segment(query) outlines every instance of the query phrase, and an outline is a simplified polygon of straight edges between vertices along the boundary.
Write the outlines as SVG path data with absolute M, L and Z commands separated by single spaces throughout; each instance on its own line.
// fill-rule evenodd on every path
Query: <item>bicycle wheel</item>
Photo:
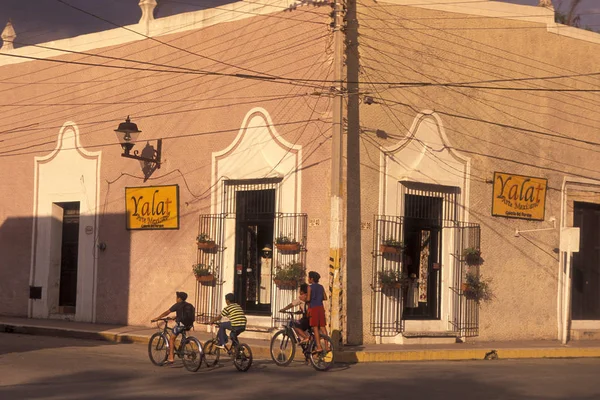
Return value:
M 311 354 L 310 361 L 314 368 L 319 371 L 326 371 L 333 366 L 335 359 L 333 349 L 333 344 L 331 340 L 328 336 L 324 335 L 320 335 L 320 344 L 323 351 L 316 353 Z M 317 348 L 316 338 L 314 348 Z
M 157 332 L 152 335 L 148 344 L 148 353 L 150 360 L 153 364 L 158 366 L 162 366 L 165 362 L 167 360 L 169 348 L 168 340 L 165 335 L 161 332 Z
M 217 342 L 215 339 L 211 339 L 206 341 L 203 347 L 204 359 L 205 363 L 207 367 L 211 367 L 216 366 L 218 362 L 220 357 L 220 350 L 217 346 Z
M 273 337 L 270 344 L 270 351 L 271 357 L 275 363 L 279 366 L 287 366 L 293 361 L 295 354 L 296 349 L 295 342 L 294 338 L 288 334 L 287 330 L 279 330 Z
M 201 367 L 202 363 L 203 354 L 202 347 L 201 343 L 194 337 L 187 337 L 182 344 L 182 353 L 181 357 L 183 361 L 184 366 L 188 371 L 192 372 L 196 372 Z
M 253 359 L 252 352 L 250 348 L 247 344 L 240 343 L 235 350 L 234 357 L 234 364 L 238 371 L 245 372 L 251 367 Z

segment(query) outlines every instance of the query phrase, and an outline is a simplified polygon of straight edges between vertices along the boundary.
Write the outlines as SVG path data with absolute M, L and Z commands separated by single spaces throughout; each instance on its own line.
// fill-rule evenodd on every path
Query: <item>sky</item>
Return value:
M 15 47 L 21 47 L 27 44 L 35 44 L 114 28 L 116 26 L 60 3 L 63 1 L 103 18 L 117 25 L 126 25 L 138 23 L 141 13 L 138 4 L 139 0 L 0 0 L 0 31 L 10 18 L 18 36 L 15 42 Z M 159 5 L 155 14 L 157 18 L 206 8 L 217 7 L 237 0 L 158 0 Z M 578 9 L 581 19 L 581 26 L 589 26 L 596 31 L 600 31 L 600 0 L 583 0 Z M 497 0 L 511 3 L 529 5 L 537 5 L 539 0 Z M 552 0 L 556 9 L 566 10 L 571 0 Z

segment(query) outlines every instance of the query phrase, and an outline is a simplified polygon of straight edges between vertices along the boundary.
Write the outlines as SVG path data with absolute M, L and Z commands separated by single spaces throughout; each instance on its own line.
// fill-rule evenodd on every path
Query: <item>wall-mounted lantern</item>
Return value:
M 122 157 L 124 157 L 155 164 L 156 168 L 160 168 L 161 160 L 162 139 L 158 139 L 156 149 L 152 158 L 140 156 L 138 151 L 136 149 L 131 155 L 131 151 L 138 137 L 141 132 L 138 128 L 136 124 L 131 122 L 129 115 L 124 122 L 120 123 L 118 128 L 114 130 L 123 149 Z

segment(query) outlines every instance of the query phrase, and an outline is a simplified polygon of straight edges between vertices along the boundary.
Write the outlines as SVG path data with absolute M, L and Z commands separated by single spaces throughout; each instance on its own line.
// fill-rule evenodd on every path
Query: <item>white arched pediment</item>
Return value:
M 57 204 L 68 202 L 79 202 L 79 231 L 78 246 L 76 302 L 75 320 L 91 322 L 95 321 L 96 263 L 96 242 L 98 226 L 99 183 L 101 152 L 91 152 L 84 149 L 79 142 L 79 129 L 74 122 L 69 121 L 64 124 L 59 132 L 55 149 L 49 155 L 34 157 L 34 228 L 32 236 L 32 257 L 30 286 L 42 286 L 42 299 L 30 302 L 29 317 L 45 318 L 60 313 L 58 305 L 58 288 L 60 284 L 60 248 L 62 241 L 62 208 L 57 208 Z
M 282 212 L 300 212 L 300 180 L 301 146 L 290 143 L 280 136 L 274 126 L 269 114 L 265 109 L 257 107 L 249 111 L 244 118 L 240 131 L 231 144 L 223 150 L 212 153 L 213 166 L 212 181 L 213 193 L 212 212 L 217 213 L 221 211 L 221 194 L 222 186 L 219 181 L 226 179 L 233 180 L 243 180 L 273 178 L 282 178 L 279 211 Z
M 442 121 L 436 113 L 431 111 L 426 111 L 417 115 L 407 136 L 394 145 L 382 148 L 380 163 L 380 181 L 381 185 L 380 214 L 400 215 L 400 203 L 402 199 L 398 198 L 398 185 L 402 182 L 411 182 L 456 187 L 460 189 L 465 207 L 468 196 L 468 182 L 470 159 L 460 154 L 453 148 L 446 135 Z

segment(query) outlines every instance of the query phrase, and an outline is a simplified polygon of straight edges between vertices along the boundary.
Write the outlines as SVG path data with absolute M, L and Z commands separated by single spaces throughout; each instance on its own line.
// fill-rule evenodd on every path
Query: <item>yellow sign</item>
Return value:
M 179 190 L 178 185 L 171 185 L 167 186 L 135 187 L 125 188 L 126 201 L 127 229 L 132 230 L 173 229 L 179 229 Z
M 495 216 L 533 220 L 544 220 L 545 214 L 545 203 L 547 188 L 547 179 L 522 176 L 518 175 L 495 172 L 494 174 L 492 208 L 492 215 Z

